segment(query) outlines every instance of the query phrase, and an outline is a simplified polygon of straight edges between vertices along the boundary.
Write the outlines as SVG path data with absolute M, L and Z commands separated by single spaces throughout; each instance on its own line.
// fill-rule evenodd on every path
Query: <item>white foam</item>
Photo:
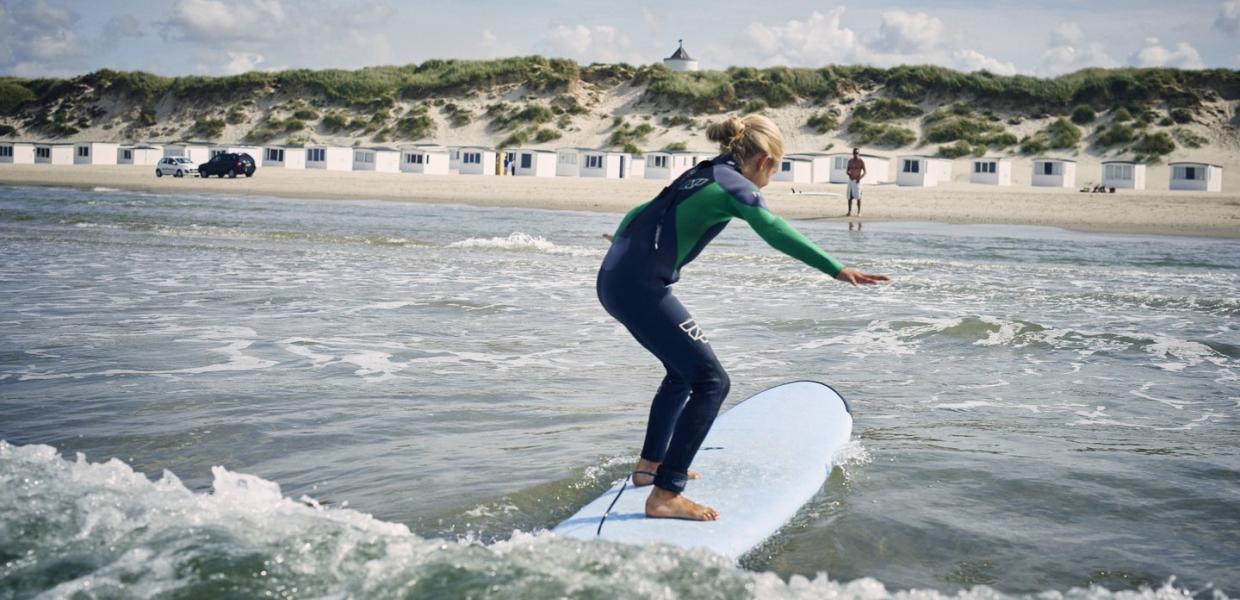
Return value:
M 38 521 L 42 526 L 26 532 L 22 541 L 31 551 L 6 565 L 12 578 L 77 555 L 73 577 L 41 592 L 48 597 L 124 597 L 212 595 L 234 583 L 260 597 L 266 590 L 283 597 L 386 597 L 413 590 L 430 573 L 448 573 L 442 567 L 450 564 L 458 594 L 482 596 L 500 592 L 490 585 L 497 575 L 504 577 L 504 593 L 513 597 L 539 597 L 548 589 L 561 590 L 556 595 L 622 596 L 668 598 L 684 596 L 729 597 L 739 589 L 752 598 L 800 599 L 821 598 L 880 600 L 892 598 L 996 600 L 1010 597 L 983 585 L 948 595 L 932 590 L 891 591 L 874 579 L 862 577 L 845 583 L 830 580 L 825 573 L 782 579 L 773 573 L 755 573 L 737 567 L 730 560 L 701 549 L 688 551 L 668 546 L 623 546 L 604 542 L 565 540 L 547 532 L 514 532 L 508 539 L 487 545 L 470 538 L 455 541 L 420 538 L 402 524 L 386 522 L 344 507 L 326 507 L 308 497 L 300 501 L 285 497 L 277 483 L 219 467 L 212 468 L 211 493 L 195 494 L 169 471 L 153 483 L 118 459 L 91 465 L 80 453 L 76 461 L 64 461 L 50 446 L 12 446 L 0 440 L 0 524 Z M 1081 600 L 1191 600 L 1193 592 L 1175 587 L 1173 579 L 1158 588 L 1113 592 L 1097 586 L 1039 593 L 1039 598 Z M 836 457 L 840 465 L 863 465 L 869 454 L 858 445 Z M 470 511 L 480 518 L 514 509 L 503 503 Z M 1221 592 L 1214 592 L 1215 600 L 1228 600 Z
M 600 255 L 601 251 L 597 250 L 570 246 L 560 246 L 541 236 L 534 236 L 521 232 L 515 232 L 506 237 L 476 238 L 470 238 L 448 244 L 448 248 L 493 249 L 515 251 L 531 251 L 544 253 L 577 256 L 589 256 Z

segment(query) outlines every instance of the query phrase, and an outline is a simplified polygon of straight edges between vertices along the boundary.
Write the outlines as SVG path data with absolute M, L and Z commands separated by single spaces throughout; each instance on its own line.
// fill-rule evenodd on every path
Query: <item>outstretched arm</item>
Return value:
M 870 284 L 888 280 L 887 276 L 866 274 L 850 267 L 845 267 L 781 218 L 762 206 L 755 206 L 733 201 L 733 207 L 737 216 L 744 219 L 764 241 L 777 250 L 825 273 L 837 279 L 854 285 L 861 284 Z

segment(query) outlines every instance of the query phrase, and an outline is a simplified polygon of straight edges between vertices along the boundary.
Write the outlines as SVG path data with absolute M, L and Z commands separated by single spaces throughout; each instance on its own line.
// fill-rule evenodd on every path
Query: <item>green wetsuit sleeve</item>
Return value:
M 613 236 L 614 237 L 618 237 L 624 231 L 631 221 L 647 207 L 652 201 L 647 201 L 630 210 L 623 218 Z
M 780 217 L 762 206 L 752 206 L 733 199 L 730 204 L 735 216 L 744 219 L 758 235 L 772 247 L 779 251 L 827 274 L 834 278 L 838 273 L 844 269 L 844 265 L 821 249 Z

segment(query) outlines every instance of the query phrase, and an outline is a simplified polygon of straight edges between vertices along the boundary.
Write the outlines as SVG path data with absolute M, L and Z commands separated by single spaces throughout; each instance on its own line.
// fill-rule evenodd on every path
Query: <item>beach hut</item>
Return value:
M 459 170 L 460 164 L 460 147 L 455 146 L 451 146 L 447 148 L 449 155 L 449 169 L 455 171 Z
M 34 161 L 36 164 L 69 165 L 74 164 L 74 146 L 70 144 L 36 144 Z
M 263 153 L 263 165 L 268 166 L 289 169 L 296 169 L 303 170 L 307 168 L 308 154 L 307 148 L 303 146 L 276 146 L 264 148 Z
M 1011 160 L 1006 158 L 992 158 L 982 157 L 972 159 L 969 179 L 970 183 L 989 185 L 1011 186 Z
M 646 160 L 644 156 L 629 156 L 629 166 L 626 171 L 625 177 L 631 179 L 645 179 L 645 170 Z
M 556 175 L 575 177 L 580 176 L 580 154 L 583 149 L 577 148 L 562 148 L 556 150 L 557 158 Z
M 379 147 L 372 148 L 356 148 L 353 152 L 352 170 L 396 173 L 400 171 L 400 151 L 391 148 Z
M 809 161 L 810 165 L 810 182 L 813 183 L 825 182 L 829 181 L 832 165 L 832 155 L 824 152 L 804 152 L 787 155 L 790 157 L 795 157 Z
M 458 169 L 459 174 L 482 175 L 492 175 L 496 174 L 497 158 L 497 153 L 494 149 L 482 147 L 460 147 L 460 165 Z
M 203 163 L 209 161 L 211 156 L 209 146 L 203 144 L 185 143 L 166 145 L 164 148 L 164 157 L 181 156 L 188 158 L 195 163 Z
M 949 160 L 923 156 L 903 156 L 898 158 L 899 170 L 896 183 L 900 186 L 925 187 L 932 187 L 942 183 L 950 182 L 952 175 L 952 162 Z
M 889 157 L 867 154 L 859 154 L 860 158 L 865 162 L 865 174 L 860 183 L 872 185 L 876 184 L 889 183 L 895 180 L 892 174 L 893 160 Z M 826 181 L 832 183 L 848 183 L 847 166 L 848 162 L 852 157 L 851 153 L 837 153 L 827 155 L 830 160 L 830 169 L 828 178 L 822 179 L 815 168 L 814 182 Z
M 119 144 L 98 142 L 83 142 L 74 145 L 74 164 L 101 165 L 118 165 L 118 158 Z
M 580 163 L 580 177 L 615 179 L 621 179 L 627 177 L 627 172 L 630 167 L 631 154 L 601 150 L 584 150 L 579 153 Z
M 811 183 L 813 176 L 813 161 L 811 158 L 799 155 L 788 155 L 782 158 L 778 169 L 772 177 L 772 181 L 779 181 L 799 183 Z
M 1102 185 L 1107 188 L 1145 190 L 1146 178 L 1146 164 L 1129 161 L 1105 161 L 1101 163 L 1102 175 Z
M 447 175 L 450 170 L 450 153 L 448 149 L 439 146 L 427 145 L 419 145 L 402 150 L 400 171 L 411 173 Z
M 1050 187 L 1071 188 L 1075 187 L 1076 173 L 1076 164 L 1073 160 L 1050 158 L 1035 158 L 1033 161 L 1031 185 L 1037 187 Z
M 668 180 L 674 180 L 702 160 L 708 159 L 712 157 L 709 153 L 688 151 L 656 151 L 644 154 L 645 164 L 644 175 L 645 179 Z
M 335 171 L 347 171 L 352 170 L 353 149 L 349 147 L 320 145 L 306 146 L 305 168 Z
M 516 165 L 514 173 L 518 176 L 551 177 L 556 176 L 557 166 L 557 152 L 548 150 L 526 149 L 517 149 L 513 150 Z
M 1176 162 L 1168 164 L 1171 170 L 1169 190 L 1187 190 L 1217 192 L 1222 192 L 1222 166 L 1213 164 L 1186 162 Z
M 270 146 L 263 149 L 262 162 L 263 167 L 275 167 L 289 169 L 305 169 L 307 165 L 307 148 L 299 146 Z
M 13 164 L 34 164 L 35 160 L 35 145 L 31 143 L 26 143 L 17 142 L 13 143 L 6 143 L 0 144 L 0 163 Z
M 163 156 L 163 148 L 159 146 L 143 145 L 137 145 L 135 146 L 121 146 L 118 151 L 118 164 L 136 165 L 145 166 L 155 166 Z

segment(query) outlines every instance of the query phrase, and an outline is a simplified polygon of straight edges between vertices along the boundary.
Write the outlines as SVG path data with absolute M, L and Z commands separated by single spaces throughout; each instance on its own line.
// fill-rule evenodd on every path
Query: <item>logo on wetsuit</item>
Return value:
M 710 180 L 706 178 L 696 178 L 686 182 L 685 184 L 681 186 L 680 190 L 692 190 L 707 184 Z
M 678 326 L 688 335 L 691 340 L 699 342 L 708 343 L 705 333 L 693 318 L 689 318 Z

